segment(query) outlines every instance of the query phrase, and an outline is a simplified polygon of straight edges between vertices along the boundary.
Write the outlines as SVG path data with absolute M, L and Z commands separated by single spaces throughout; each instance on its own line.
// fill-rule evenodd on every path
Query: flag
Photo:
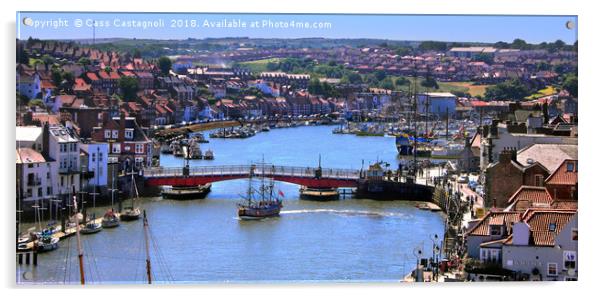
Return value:
M 278 190 L 278 194 L 283 197 L 284 197 L 284 193 L 280 190 Z

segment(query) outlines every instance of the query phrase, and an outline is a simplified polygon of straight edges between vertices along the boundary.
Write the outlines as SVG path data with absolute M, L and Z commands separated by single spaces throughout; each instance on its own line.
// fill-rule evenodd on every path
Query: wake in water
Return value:
M 353 210 L 348 210 L 326 209 L 304 209 L 302 210 L 295 210 L 281 211 L 280 214 L 293 214 L 316 213 L 330 213 L 339 215 L 350 216 L 359 216 L 380 217 L 392 217 L 405 218 L 409 217 L 406 214 L 390 212 L 377 212 L 373 211 Z

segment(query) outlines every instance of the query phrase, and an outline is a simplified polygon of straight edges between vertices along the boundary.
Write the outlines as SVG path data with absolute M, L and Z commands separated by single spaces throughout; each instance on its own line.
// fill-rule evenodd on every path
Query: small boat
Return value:
M 125 207 L 123 211 L 120 215 L 120 220 L 123 221 L 130 221 L 137 220 L 140 218 L 141 212 L 139 208 L 135 206 L 138 195 L 137 185 L 136 184 L 134 178 L 133 168 L 132 167 L 131 178 L 131 182 L 132 184 L 130 190 L 132 198 L 132 203 L 130 207 Z
M 118 218 L 116 214 L 112 210 L 108 210 L 104 215 L 101 224 L 103 228 L 111 228 L 118 227 L 120 223 Z
M 103 228 L 101 223 L 98 223 L 94 221 L 96 220 L 91 220 L 93 221 L 88 222 L 80 231 L 81 234 L 92 234 L 100 232 Z
M 163 190 L 161 194 L 164 199 L 183 200 L 204 199 L 210 191 L 211 187 L 211 183 L 208 184 L 190 187 L 177 187 L 175 186 L 168 189 Z
M 300 199 L 306 200 L 317 201 L 333 201 L 338 200 L 340 195 L 336 188 L 310 188 L 303 186 L 300 189 Z
M 36 248 L 38 253 L 46 252 L 54 250 L 58 248 L 59 246 L 58 247 L 59 238 L 50 236 L 42 236 L 36 243 Z
M 205 153 L 203 157 L 204 160 L 214 160 L 214 155 L 213 153 L 209 148 Z

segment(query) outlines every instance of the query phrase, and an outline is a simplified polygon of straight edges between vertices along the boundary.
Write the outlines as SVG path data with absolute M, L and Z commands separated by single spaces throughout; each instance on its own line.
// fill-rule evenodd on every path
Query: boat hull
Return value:
M 300 199 L 304 200 L 324 202 L 329 201 L 335 201 L 340 199 L 340 195 L 336 189 L 318 189 L 306 188 L 300 190 Z
M 355 197 L 362 199 L 368 199 L 384 201 L 398 200 L 417 201 L 422 201 L 431 202 L 432 200 L 434 189 L 433 187 L 420 184 L 412 183 L 388 181 L 381 181 L 359 180 L 358 187 Z
M 165 190 L 162 192 L 162 196 L 164 199 L 177 200 L 184 200 L 205 199 L 209 192 L 211 188 L 211 184 L 207 184 L 207 185 L 196 187 L 177 188 L 173 188 L 169 190 Z
M 264 218 L 275 217 L 279 216 L 281 208 L 280 204 L 267 207 L 239 207 L 238 214 L 239 218 L 245 220 L 256 220 Z

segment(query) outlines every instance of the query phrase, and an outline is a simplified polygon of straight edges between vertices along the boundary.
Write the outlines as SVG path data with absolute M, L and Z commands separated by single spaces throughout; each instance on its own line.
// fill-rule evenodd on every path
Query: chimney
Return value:
M 497 119 L 493 119 L 492 122 L 490 129 L 491 133 L 490 133 L 492 137 L 497 137 L 498 135 L 498 125 L 499 121 Z
M 123 142 L 125 138 L 125 115 L 122 111 L 120 114 L 119 126 L 118 139 L 121 142 Z
M 46 122 L 43 127 L 42 144 L 42 152 L 41 152 L 44 157 L 45 158 L 49 158 L 49 126 L 48 122 Z
M 500 152 L 499 157 L 499 162 L 503 164 L 507 164 L 514 159 L 513 158 L 513 152 L 512 150 L 508 148 L 505 148 Z

